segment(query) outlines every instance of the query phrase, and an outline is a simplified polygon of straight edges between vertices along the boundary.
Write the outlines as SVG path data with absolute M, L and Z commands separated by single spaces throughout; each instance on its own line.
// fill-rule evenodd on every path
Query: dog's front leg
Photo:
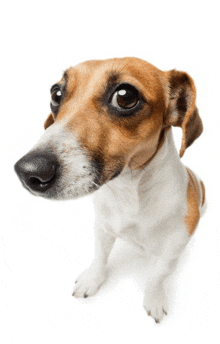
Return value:
M 162 257 L 157 259 L 153 262 L 152 266 L 152 270 L 149 275 L 145 292 L 144 297 L 144 301 L 143 305 L 148 315 L 154 319 L 157 324 L 163 319 L 164 314 L 167 314 L 167 300 L 166 291 L 164 286 L 164 282 L 167 277 L 171 274 L 173 270 L 170 265 L 176 264 L 174 262 L 166 261 L 165 262 Z
M 107 276 L 107 269 L 106 267 L 108 258 L 113 247 L 115 241 L 115 237 L 108 233 L 104 230 L 97 224 L 95 227 L 95 256 L 93 261 L 89 268 L 87 268 L 84 272 L 80 274 L 76 281 L 72 296 L 77 297 L 83 297 L 85 298 L 96 294 L 98 290 L 101 285 L 105 280 Z
M 167 285 L 164 283 L 169 276 L 173 274 L 175 270 L 178 263 L 179 258 L 184 248 L 188 241 L 187 234 L 183 233 L 183 235 L 174 235 L 173 238 L 167 241 L 167 245 L 164 246 L 164 249 L 159 256 L 154 257 L 151 263 L 151 270 L 148 277 L 144 298 L 144 303 L 143 305 L 148 314 L 158 323 L 163 319 L 164 314 L 167 314 L 167 307 L 168 309 L 167 300 Z

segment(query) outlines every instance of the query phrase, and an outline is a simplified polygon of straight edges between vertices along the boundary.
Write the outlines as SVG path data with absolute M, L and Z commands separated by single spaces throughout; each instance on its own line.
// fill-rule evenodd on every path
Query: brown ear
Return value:
M 45 122 L 44 123 L 44 129 L 46 129 L 55 122 L 54 121 L 52 114 L 50 113 Z
M 187 147 L 189 147 L 201 134 L 203 130 L 202 122 L 195 104 L 196 98 L 196 91 L 194 83 L 191 77 L 187 73 L 174 70 L 170 70 L 172 71 L 168 72 L 169 100 L 168 109 L 165 118 L 165 125 L 169 126 L 169 125 L 181 127 L 183 132 L 182 141 L 180 152 L 180 157 L 182 157 Z

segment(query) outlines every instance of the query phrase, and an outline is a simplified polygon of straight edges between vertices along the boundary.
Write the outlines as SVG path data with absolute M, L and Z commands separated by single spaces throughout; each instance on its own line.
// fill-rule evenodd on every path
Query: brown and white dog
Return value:
M 45 123 L 45 133 L 33 149 L 16 163 L 15 169 L 22 183 L 32 194 L 52 199 L 70 199 L 93 192 L 96 215 L 95 228 L 95 257 L 90 267 L 80 275 L 76 282 L 73 293 L 74 297 L 87 297 L 95 294 L 106 278 L 106 267 L 108 258 L 117 237 L 121 237 L 135 245 L 139 251 L 152 259 L 152 272 L 146 283 L 146 290 L 144 300 L 144 308 L 158 323 L 167 312 L 165 280 L 174 270 L 179 257 L 194 231 L 205 208 L 205 189 L 203 184 L 194 173 L 183 165 L 175 148 L 171 126 L 181 126 L 183 134 L 180 157 L 202 132 L 202 123 L 195 104 L 196 92 L 193 80 L 187 73 L 174 70 L 163 72 L 145 61 L 135 58 L 117 58 L 107 60 L 87 61 L 67 70 L 60 81 L 51 88 L 51 113 Z

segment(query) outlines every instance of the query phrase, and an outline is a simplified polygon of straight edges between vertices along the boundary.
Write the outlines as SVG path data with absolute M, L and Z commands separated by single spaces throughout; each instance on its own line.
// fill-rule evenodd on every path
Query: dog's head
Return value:
M 136 169 L 141 169 L 154 157 L 163 142 L 164 133 L 171 125 L 182 127 L 183 135 L 180 156 L 184 154 L 185 149 L 192 144 L 202 131 L 202 123 L 195 105 L 196 91 L 193 81 L 189 75 L 184 72 L 175 71 L 163 72 L 145 61 L 135 58 L 124 58 L 99 61 L 87 61 L 67 70 L 64 74 L 62 79 L 51 88 L 51 113 L 48 117 L 44 126 L 46 130 L 42 137 L 32 150 L 16 163 L 15 169 L 24 186 L 34 194 L 54 199 L 66 199 L 84 195 L 95 190 L 108 181 L 118 176 L 125 168 Z

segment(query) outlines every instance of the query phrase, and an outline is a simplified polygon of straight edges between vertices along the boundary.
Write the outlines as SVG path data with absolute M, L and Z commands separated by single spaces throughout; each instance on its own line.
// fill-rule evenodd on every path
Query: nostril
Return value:
M 40 180 L 38 178 L 34 177 L 30 177 L 29 180 L 30 184 L 35 185 L 39 185 L 40 184 Z
M 53 181 L 51 180 L 55 177 L 53 175 L 53 177 L 46 181 L 42 181 L 42 180 L 36 177 L 30 177 L 29 179 L 29 183 L 28 183 L 29 185 L 42 187 L 42 188 L 46 186 L 51 182 Z
M 44 192 L 53 185 L 58 175 L 59 164 L 57 161 L 55 156 L 50 154 L 34 153 L 29 153 L 18 161 L 15 166 L 15 170 L 18 175 L 24 186 L 31 190 L 35 191 Z

